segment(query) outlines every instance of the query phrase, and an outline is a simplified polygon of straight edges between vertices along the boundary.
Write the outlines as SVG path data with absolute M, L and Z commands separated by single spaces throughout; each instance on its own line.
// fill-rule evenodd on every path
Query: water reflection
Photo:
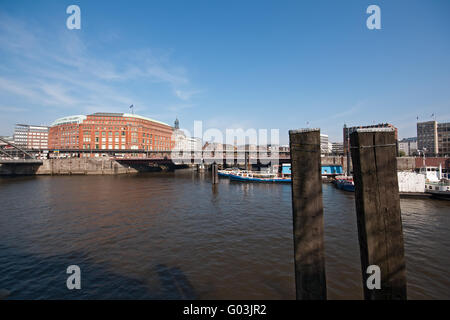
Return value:
M 289 185 L 255 184 L 235 182 L 220 178 L 219 185 L 212 185 L 208 174 L 182 170 L 170 173 L 156 173 L 125 176 L 77 176 L 0 178 L 0 233 L 2 237 L 0 244 L 0 287 L 11 291 L 10 298 L 67 298 L 228 299 L 291 299 L 295 298 L 293 256 L 291 190 Z M 449 270 L 449 202 L 407 199 L 401 201 L 405 236 L 409 298 L 449 298 Z M 323 192 L 325 223 L 325 241 L 328 294 L 330 299 L 362 299 L 362 285 L 353 194 L 340 191 L 324 183 Z M 65 268 L 70 264 L 78 264 L 82 268 L 83 288 L 79 293 L 69 293 L 65 287 Z M 40 281 L 31 281 L 34 276 Z

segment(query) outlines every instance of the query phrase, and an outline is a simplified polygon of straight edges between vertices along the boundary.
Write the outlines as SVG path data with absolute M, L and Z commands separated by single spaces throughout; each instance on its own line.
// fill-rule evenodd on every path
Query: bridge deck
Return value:
M 30 159 L 7 159 L 0 159 L 0 164 L 43 164 L 43 162 L 42 160 Z

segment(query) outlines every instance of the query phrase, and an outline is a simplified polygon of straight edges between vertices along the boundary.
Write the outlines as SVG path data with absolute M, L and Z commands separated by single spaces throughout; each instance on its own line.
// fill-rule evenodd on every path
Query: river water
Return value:
M 291 199 L 290 185 L 256 184 L 233 182 L 221 178 L 219 184 L 213 187 L 207 174 L 201 174 L 188 170 L 181 170 L 171 173 L 155 173 L 113 176 L 41 176 L 0 178 L 0 289 L 9 290 L 8 299 L 295 299 Z M 409 299 L 450 299 L 450 202 L 430 199 L 401 199 L 405 244 Z M 327 286 L 329 299 L 362 299 L 362 287 L 354 201 L 354 194 L 335 189 L 332 184 L 323 184 Z M 81 290 L 68 290 L 66 285 L 68 265 L 78 265 L 81 270 Z

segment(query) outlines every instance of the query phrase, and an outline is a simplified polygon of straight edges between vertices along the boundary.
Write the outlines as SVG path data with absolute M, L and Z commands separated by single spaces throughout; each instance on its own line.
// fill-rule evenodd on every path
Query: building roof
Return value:
M 91 116 L 100 116 L 123 117 L 130 117 L 149 121 L 157 123 L 171 127 L 169 124 L 159 121 L 146 117 L 134 114 L 122 113 L 112 113 L 102 112 L 99 112 L 91 114 Z M 79 124 L 83 122 L 87 117 L 88 116 L 82 115 L 72 115 L 74 116 L 69 116 L 57 119 L 50 125 L 53 126 L 64 124 Z
M 86 116 L 84 115 L 76 115 L 72 116 L 69 116 L 57 119 L 51 124 L 52 127 L 57 125 L 68 124 L 78 124 L 83 122 L 86 118 Z
M 398 142 L 417 142 L 417 137 L 411 137 L 407 138 L 404 138 Z
M 113 113 L 101 112 L 97 112 L 93 114 L 90 115 L 101 116 L 123 116 L 123 113 Z
M 16 127 L 27 127 L 28 129 L 28 127 L 32 128 L 30 127 L 37 128 L 45 128 L 43 129 L 47 128 L 48 130 L 48 126 L 42 125 L 37 125 L 21 124 L 16 124 Z
M 149 121 L 161 124 L 168 126 L 170 126 L 169 124 L 150 118 L 134 114 L 124 113 L 112 113 L 102 112 L 98 112 L 90 115 L 99 116 L 110 116 L 115 117 L 113 116 L 120 117 L 131 117 Z
M 123 116 L 126 117 L 132 117 L 145 120 L 154 122 L 168 126 L 170 126 L 169 124 L 156 120 L 155 120 L 151 118 L 146 117 L 134 114 L 132 114 L 124 113 Z

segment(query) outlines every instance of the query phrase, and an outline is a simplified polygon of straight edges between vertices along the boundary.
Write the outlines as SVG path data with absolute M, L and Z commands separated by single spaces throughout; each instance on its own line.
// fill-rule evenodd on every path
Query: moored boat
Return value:
M 234 169 L 228 169 L 218 170 L 218 175 L 223 177 L 227 177 L 232 174 L 236 173 L 240 170 L 238 169 L 232 168 Z
M 443 179 L 438 182 L 427 182 L 425 185 L 425 192 L 430 194 L 434 197 L 436 198 L 450 200 L 450 184 L 449 180 L 445 179 Z
M 273 173 L 267 173 L 247 171 L 239 171 L 228 175 L 230 179 L 230 180 L 244 182 L 257 182 L 280 183 L 290 183 L 292 179 L 284 177 L 279 177 L 277 174 Z
M 354 192 L 355 190 L 354 182 L 352 177 L 348 177 L 342 176 L 340 177 L 336 177 L 336 179 L 335 183 L 337 188 L 345 191 Z

